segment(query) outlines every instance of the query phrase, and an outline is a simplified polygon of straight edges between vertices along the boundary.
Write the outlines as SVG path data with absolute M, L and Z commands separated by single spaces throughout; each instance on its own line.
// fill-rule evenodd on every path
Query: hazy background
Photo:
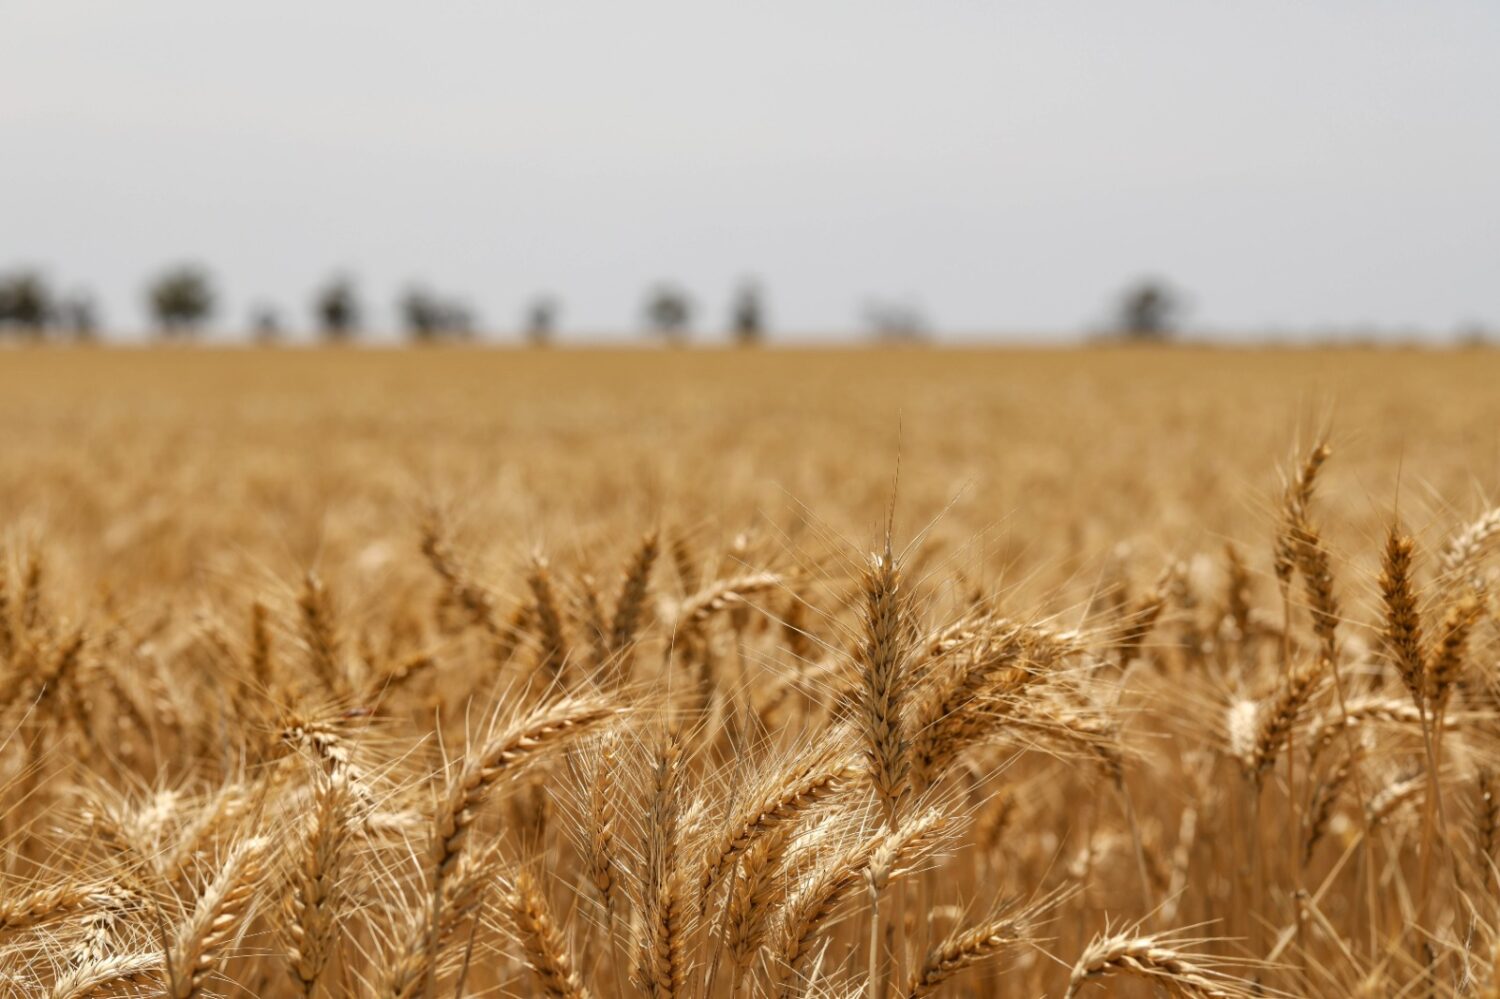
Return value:
M 312 290 L 336 269 L 354 273 L 380 327 L 394 326 L 394 295 L 414 278 L 467 298 L 488 330 L 516 328 L 525 302 L 540 291 L 560 297 L 562 334 L 635 331 L 644 288 L 662 278 L 680 283 L 700 304 L 699 330 L 722 330 L 730 291 L 743 276 L 759 276 L 768 293 L 772 334 L 854 331 L 865 301 L 918 304 L 942 335 L 1064 336 L 1104 321 L 1117 290 L 1142 275 L 1165 276 L 1192 296 L 1192 326 L 1229 333 L 1419 328 L 1446 338 L 1462 326 L 1500 322 L 1500 3 L 1473 2 L 871 2 L 335 2 L 206 3 L 201 0 L 0 0 L 0 269 L 38 265 L 57 286 L 94 289 L 108 329 L 144 329 L 141 285 L 164 265 L 191 259 L 209 265 L 220 289 L 219 336 L 243 330 L 252 301 L 272 301 L 301 330 Z

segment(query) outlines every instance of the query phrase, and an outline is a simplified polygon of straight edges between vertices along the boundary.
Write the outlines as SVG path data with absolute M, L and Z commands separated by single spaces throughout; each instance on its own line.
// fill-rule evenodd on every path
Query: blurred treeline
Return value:
M 200 265 L 183 264 L 164 269 L 144 284 L 143 303 L 156 334 L 163 340 L 195 341 L 214 323 L 240 330 L 239 336 L 264 345 L 282 341 L 292 330 L 306 330 L 330 345 L 353 342 L 367 336 L 373 327 L 369 305 L 354 277 L 339 273 L 327 278 L 297 310 L 264 300 L 251 305 L 241 325 L 221 314 L 221 298 L 211 273 Z M 56 289 L 40 270 L 22 269 L 0 273 L 0 340 L 90 342 L 107 328 L 96 299 L 84 289 Z M 1106 339 L 1163 343 L 1180 335 L 1188 308 L 1187 297 L 1164 279 L 1144 278 L 1131 283 L 1113 299 L 1099 335 Z M 413 282 L 400 291 L 392 304 L 402 333 L 413 343 L 463 342 L 478 339 L 483 323 L 465 299 Z M 637 322 L 644 336 L 670 346 L 690 342 L 703 313 L 692 296 L 678 285 L 662 281 L 645 290 Z M 907 301 L 884 299 L 864 303 L 857 316 L 872 341 L 894 344 L 926 342 L 932 330 L 922 307 Z M 757 280 L 742 280 L 712 326 L 725 331 L 736 345 L 755 346 L 765 341 L 770 330 L 766 292 Z M 527 303 L 512 328 L 525 344 L 542 348 L 555 342 L 561 325 L 562 303 L 555 295 L 539 294 Z M 1483 327 L 1471 323 L 1459 331 L 1460 343 L 1475 344 L 1488 339 Z
M 105 326 L 95 299 L 85 291 L 58 292 L 40 270 L 22 269 L 0 274 L 0 336 L 29 340 L 92 341 Z M 369 307 L 355 279 L 338 273 L 316 288 L 301 313 L 264 300 L 251 305 L 243 329 L 256 343 L 273 343 L 285 338 L 300 317 L 324 342 L 341 343 L 356 341 L 371 330 Z M 167 268 L 150 279 L 143 290 L 143 302 L 157 336 L 165 340 L 194 340 L 221 318 L 221 297 L 210 271 L 198 265 L 184 264 Z M 482 323 L 466 300 L 413 282 L 396 297 L 393 307 L 403 333 L 414 343 L 475 340 Z M 659 283 L 648 290 L 642 303 L 640 321 L 645 333 L 671 345 L 685 342 L 691 335 L 699 309 L 690 295 L 673 284 Z M 747 280 L 740 284 L 727 308 L 726 326 L 737 344 L 759 344 L 766 331 L 766 302 L 759 282 Z M 554 340 L 560 324 L 561 302 L 552 295 L 537 295 L 526 306 L 520 319 L 520 334 L 532 346 L 546 346 Z

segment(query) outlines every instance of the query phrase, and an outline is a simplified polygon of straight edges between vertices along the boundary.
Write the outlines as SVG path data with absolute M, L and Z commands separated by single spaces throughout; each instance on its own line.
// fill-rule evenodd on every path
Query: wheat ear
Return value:
M 489 793 L 498 782 L 534 760 L 601 726 L 617 715 L 618 709 L 611 703 L 595 698 L 573 698 L 569 697 L 537 708 L 493 737 L 465 759 L 435 818 L 432 857 L 434 875 L 439 883 L 451 870 L 463 850 L 468 833 Z
M 1169 946 L 1161 937 L 1117 935 L 1096 939 L 1083 953 L 1074 967 L 1064 999 L 1073 999 L 1087 983 L 1118 974 L 1144 978 L 1161 986 L 1170 992 L 1191 999 L 1244 999 L 1252 993 L 1234 979 L 1214 971 L 1200 963 L 1195 955 L 1186 954 Z
M 194 999 L 203 994 L 205 985 L 223 958 L 222 952 L 246 921 L 269 842 L 264 836 L 239 841 L 230 851 L 215 878 L 206 887 L 190 917 L 180 925 L 168 951 L 169 993 L 172 999 Z
M 521 945 L 526 962 L 531 968 L 543 992 L 552 999 L 589 999 L 590 993 L 584 986 L 568 952 L 566 941 L 553 919 L 545 896 L 530 873 L 523 870 L 516 878 L 514 886 L 507 898 L 507 908 Z
M 1008 915 L 992 919 L 970 928 L 956 931 L 929 952 L 921 966 L 901 993 L 906 999 L 925 999 L 947 980 L 965 969 L 995 957 L 1029 938 L 1026 926 L 1014 917 Z

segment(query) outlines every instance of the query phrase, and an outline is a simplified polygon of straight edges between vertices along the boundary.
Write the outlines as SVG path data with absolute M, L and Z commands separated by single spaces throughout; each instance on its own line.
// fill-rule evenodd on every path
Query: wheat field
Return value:
M 0 352 L 0 722 L 0 981 L 12 996 L 549 997 L 1301 996 L 1499 996 L 1500 606 L 1492 593 L 1500 543 L 1500 353 L 1137 349 L 1065 351 L 481 351 L 16 350 Z

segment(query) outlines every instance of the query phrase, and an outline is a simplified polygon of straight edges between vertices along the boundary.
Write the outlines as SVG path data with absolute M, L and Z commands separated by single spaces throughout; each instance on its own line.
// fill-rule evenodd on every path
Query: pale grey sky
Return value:
M 940 331 L 1059 337 L 1101 321 L 1119 287 L 1143 274 L 1166 276 L 1193 295 L 1195 325 L 1222 331 L 1421 327 L 1446 335 L 1467 322 L 1500 327 L 1500 4 L 1492 0 L 1128 0 L 1015 0 L 1011 2 L 548 0 L 258 0 L 0 0 L 0 269 L 40 265 L 59 286 L 97 289 L 110 327 L 140 329 L 142 280 L 167 262 L 206 262 L 221 288 L 220 329 L 242 330 L 252 301 L 271 300 L 303 327 L 310 290 L 335 269 L 355 273 L 385 327 L 396 291 L 412 278 L 468 298 L 490 328 L 514 328 L 526 300 L 543 290 L 561 297 L 563 332 L 633 331 L 646 285 L 668 278 L 691 290 L 701 307 L 700 328 L 722 329 L 730 291 L 745 274 L 762 279 L 777 329 L 824 334 L 856 328 L 861 303 L 875 298 L 919 303 Z

